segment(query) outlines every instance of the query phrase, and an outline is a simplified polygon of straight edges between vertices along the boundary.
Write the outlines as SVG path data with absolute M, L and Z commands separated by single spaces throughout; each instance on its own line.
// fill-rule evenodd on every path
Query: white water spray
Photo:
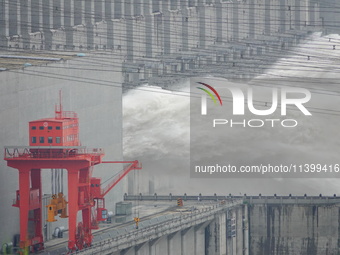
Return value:
M 229 179 L 189 179 L 189 172 L 189 99 L 188 95 L 189 87 L 189 82 L 177 86 L 176 90 L 180 90 L 184 93 L 172 92 L 155 87 L 145 86 L 137 90 L 130 91 L 123 97 L 124 121 L 124 154 L 126 159 L 139 159 L 143 164 L 142 183 L 139 187 L 144 187 L 143 193 L 148 191 L 148 179 L 154 180 L 156 193 L 166 193 L 211 194 L 215 193 L 222 194 L 275 194 L 328 194 L 337 193 L 340 179 Z M 239 129 L 230 129 L 224 134 L 230 143 L 216 149 L 216 141 L 204 141 L 204 150 L 213 150 L 220 155 L 229 155 L 242 163 L 245 157 L 259 163 L 263 157 L 270 157 L 273 162 L 289 162 L 293 160 L 299 155 L 299 159 L 333 162 L 340 162 L 339 150 L 340 146 L 340 119 L 339 112 L 340 87 L 337 82 L 340 77 L 338 62 L 340 58 L 340 35 L 322 36 L 318 34 L 314 34 L 309 41 L 295 48 L 290 56 L 280 60 L 268 71 L 245 86 L 254 86 L 255 95 L 260 95 L 260 100 L 265 100 L 263 95 L 266 90 L 265 86 L 280 86 L 280 79 L 284 84 L 286 77 L 290 78 L 290 86 L 304 87 L 310 90 L 312 94 L 312 100 L 309 106 L 315 109 L 313 115 L 309 120 L 303 119 L 299 120 L 299 114 L 295 116 L 301 124 L 293 130 L 288 131 L 280 129 L 271 130 L 263 129 L 257 132 L 245 132 Z M 276 153 L 277 148 L 284 150 L 284 155 Z M 274 77 L 277 84 L 270 84 Z M 327 109 L 326 111 L 316 109 Z

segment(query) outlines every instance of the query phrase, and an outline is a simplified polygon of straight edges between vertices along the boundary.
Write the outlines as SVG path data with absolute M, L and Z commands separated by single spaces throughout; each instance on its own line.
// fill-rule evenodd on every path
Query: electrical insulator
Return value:
M 178 198 L 177 201 L 177 205 L 179 206 L 183 206 L 183 200 L 180 198 Z

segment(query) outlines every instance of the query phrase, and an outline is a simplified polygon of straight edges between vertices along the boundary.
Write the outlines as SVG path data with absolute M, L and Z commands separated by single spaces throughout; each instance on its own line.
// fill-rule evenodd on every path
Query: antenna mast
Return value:
M 62 111 L 63 113 L 62 108 L 62 90 L 59 90 L 59 107 L 57 104 L 55 107 L 55 118 L 58 119 L 62 119 L 63 116 Z

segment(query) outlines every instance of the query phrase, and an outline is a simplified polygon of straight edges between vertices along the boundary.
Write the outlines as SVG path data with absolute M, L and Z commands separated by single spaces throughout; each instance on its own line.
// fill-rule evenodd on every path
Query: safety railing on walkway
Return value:
M 73 158 L 78 158 L 92 156 L 94 157 L 104 155 L 104 150 L 100 148 L 87 148 L 84 146 L 5 146 L 4 149 L 4 160 L 17 159 L 35 159 L 39 158 L 48 159 Z
M 276 195 L 268 196 L 259 194 L 258 196 L 254 195 L 228 195 L 201 195 L 203 194 L 194 195 L 180 194 L 158 195 L 156 193 L 153 195 L 145 195 L 141 194 L 137 195 L 130 195 L 124 194 L 124 201 L 172 201 L 181 198 L 185 201 L 231 201 L 236 199 L 240 199 L 251 204 L 261 204 L 265 203 L 272 204 L 340 204 L 340 197 L 335 194 L 331 196 L 323 196 L 321 193 L 317 196 L 309 196 L 306 194 L 302 196 L 298 196 L 290 195 L 286 196 Z

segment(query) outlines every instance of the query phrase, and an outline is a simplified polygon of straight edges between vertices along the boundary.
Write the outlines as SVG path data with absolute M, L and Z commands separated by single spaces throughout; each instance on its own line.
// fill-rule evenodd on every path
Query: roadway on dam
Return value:
M 134 233 L 141 230 L 156 226 L 160 226 L 170 221 L 179 220 L 188 215 L 195 215 L 198 217 L 201 212 L 209 213 L 209 211 L 222 205 L 224 205 L 225 201 L 185 201 L 183 206 L 177 206 L 177 200 L 175 199 L 171 201 L 156 201 L 152 202 L 148 201 L 136 201 L 133 206 L 131 215 L 121 216 L 114 216 L 111 223 L 104 223 L 100 224 L 100 229 L 93 231 L 94 237 L 93 246 L 102 246 L 101 243 L 106 244 L 111 240 Z M 67 254 L 68 250 L 67 246 L 68 238 L 68 234 L 66 230 L 62 238 L 56 238 L 46 242 L 44 251 L 39 253 L 45 255 L 54 255 Z M 141 220 L 137 231 L 133 218 L 139 216 Z M 232 204 L 229 200 L 228 204 Z M 79 251 L 76 253 L 84 253 Z

